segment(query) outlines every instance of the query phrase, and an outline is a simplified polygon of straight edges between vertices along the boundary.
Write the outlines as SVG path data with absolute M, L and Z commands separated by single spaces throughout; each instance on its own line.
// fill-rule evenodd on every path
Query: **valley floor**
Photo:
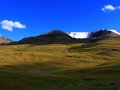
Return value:
M 37 45 L 19 45 L 1 46 L 0 49 L 0 90 L 119 90 L 120 88 L 120 40 L 118 39 L 107 39 L 95 43 L 89 44 L 80 43 L 66 44 L 59 44 Z

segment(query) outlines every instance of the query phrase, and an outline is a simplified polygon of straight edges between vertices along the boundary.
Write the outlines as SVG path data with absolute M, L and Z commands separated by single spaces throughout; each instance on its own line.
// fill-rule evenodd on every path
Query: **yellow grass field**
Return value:
M 119 38 L 117 39 L 108 39 L 102 40 L 98 42 L 90 44 L 80 43 L 58 44 L 34 45 L 28 44 L 20 45 L 16 45 L 0 46 L 0 90 L 119 90 L 120 88 L 120 40 Z

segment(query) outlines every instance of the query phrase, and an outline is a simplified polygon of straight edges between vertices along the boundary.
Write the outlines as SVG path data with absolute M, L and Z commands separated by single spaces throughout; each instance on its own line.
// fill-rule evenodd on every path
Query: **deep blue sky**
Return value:
M 46 32 L 56 29 L 62 30 L 68 32 L 84 32 L 93 31 L 105 28 L 108 29 L 115 29 L 120 30 L 120 10 L 118 10 L 111 12 L 104 12 L 100 9 L 106 5 L 110 4 L 116 6 L 120 6 L 120 0 L 0 0 L 0 21 L 5 20 L 19 21 L 21 23 L 25 25 L 26 25 L 26 29 L 14 29 L 14 31 L 12 32 L 0 28 L 0 34 L 1 32 L 2 36 L 7 37 L 14 40 L 19 40 L 25 37 L 38 35 L 43 33 Z

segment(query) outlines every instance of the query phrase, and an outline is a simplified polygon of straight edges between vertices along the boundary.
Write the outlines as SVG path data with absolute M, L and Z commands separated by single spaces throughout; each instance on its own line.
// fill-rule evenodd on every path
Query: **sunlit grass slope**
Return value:
M 3 90 L 98 90 L 119 90 L 120 88 L 120 40 L 119 38 L 117 39 L 107 39 L 99 41 L 95 43 L 89 43 L 85 44 L 83 43 L 61 44 L 57 44 L 37 45 L 19 45 L 1 46 L 0 49 L 0 89 Z

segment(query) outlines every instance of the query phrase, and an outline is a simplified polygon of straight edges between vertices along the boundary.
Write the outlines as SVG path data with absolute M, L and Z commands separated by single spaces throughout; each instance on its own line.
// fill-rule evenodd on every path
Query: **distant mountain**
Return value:
M 7 38 L 1 37 L 0 38 L 0 45 L 3 44 L 7 44 L 13 42 L 13 41 Z
M 54 43 L 52 42 L 57 43 L 62 43 L 69 42 L 73 41 L 73 38 L 66 33 L 62 31 L 58 30 L 54 30 L 52 31 L 47 33 L 37 36 L 25 38 L 19 41 L 18 43 L 26 44 L 27 42 L 27 44 L 30 43 Z
M 120 36 L 120 32 L 119 32 L 116 30 L 110 30 L 102 29 L 104 30 L 94 31 L 96 32 L 91 32 L 88 36 L 88 38 L 98 38 L 111 37 L 116 37 Z

